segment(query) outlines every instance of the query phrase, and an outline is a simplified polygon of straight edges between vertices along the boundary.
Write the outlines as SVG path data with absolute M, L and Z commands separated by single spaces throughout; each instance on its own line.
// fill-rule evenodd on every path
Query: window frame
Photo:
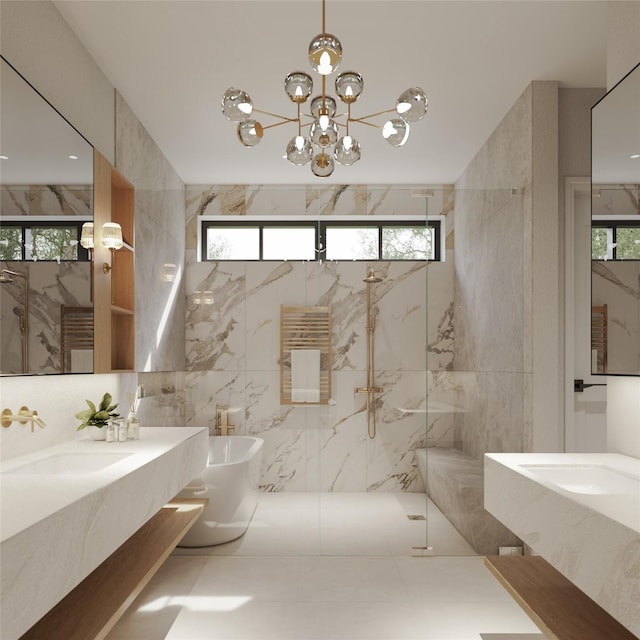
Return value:
M 640 220 L 635 216 L 608 216 L 593 216 L 591 224 L 591 261 L 598 261 L 639 262 L 640 258 L 617 258 L 617 236 L 618 228 L 640 228 Z M 611 242 L 614 245 L 611 252 L 612 257 L 602 258 L 593 258 L 593 228 L 611 230 Z
M 84 248 L 80 243 L 82 227 L 85 222 L 92 222 L 94 217 L 80 216 L 61 216 L 51 217 L 45 216 L 41 217 L 31 216 L 3 216 L 0 220 L 0 228 L 4 227 L 11 228 L 19 228 L 21 237 L 20 243 L 21 247 L 21 257 L 18 259 L 6 260 L 3 262 L 31 262 L 35 260 L 26 258 L 26 237 L 27 231 L 35 227 L 62 228 L 76 228 L 78 241 L 77 248 L 78 251 L 76 260 L 61 259 L 61 262 L 89 262 L 91 259 L 88 249 Z M 49 263 L 53 263 L 58 262 L 54 259 L 49 260 L 37 258 L 36 262 Z
M 357 259 L 347 258 L 335 260 L 342 261 L 371 262 L 375 261 L 394 262 L 415 261 L 419 259 L 382 258 L 383 247 L 382 242 L 383 229 L 391 227 L 430 227 L 434 229 L 434 258 L 426 262 L 445 262 L 445 247 L 444 238 L 445 216 L 404 216 L 329 216 L 320 220 L 308 220 L 297 218 L 287 219 L 282 217 L 264 216 L 200 216 L 198 227 L 198 262 L 241 262 L 280 261 L 276 259 L 267 260 L 263 259 L 263 229 L 276 227 L 293 228 L 313 228 L 315 235 L 315 249 L 316 257 L 312 260 L 289 260 L 283 257 L 281 261 L 314 261 L 326 259 L 326 228 L 331 227 L 375 228 L 378 232 L 378 258 Z M 227 228 L 240 227 L 259 228 L 259 259 L 234 258 L 216 259 L 207 257 L 207 229 L 218 227 Z

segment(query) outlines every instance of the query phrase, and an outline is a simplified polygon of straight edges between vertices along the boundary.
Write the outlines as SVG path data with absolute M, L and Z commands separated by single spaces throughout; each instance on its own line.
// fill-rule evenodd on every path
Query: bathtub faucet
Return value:
M 229 435 L 231 431 L 235 430 L 235 426 L 228 423 L 228 408 L 217 404 L 216 406 L 215 429 L 215 434 L 224 436 Z

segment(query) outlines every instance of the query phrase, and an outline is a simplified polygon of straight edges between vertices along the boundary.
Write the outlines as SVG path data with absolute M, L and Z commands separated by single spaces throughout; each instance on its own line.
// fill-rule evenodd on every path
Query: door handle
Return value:
M 593 383 L 589 383 L 585 384 L 583 379 L 574 379 L 574 392 L 583 392 L 587 388 L 595 386 L 607 386 L 606 383 L 599 383 L 597 384 Z

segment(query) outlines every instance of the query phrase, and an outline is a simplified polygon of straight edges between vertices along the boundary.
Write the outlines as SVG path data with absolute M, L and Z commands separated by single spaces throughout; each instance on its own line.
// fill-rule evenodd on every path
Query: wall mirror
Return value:
M 592 108 L 592 248 L 591 299 L 592 303 L 591 346 L 592 373 L 634 376 L 640 376 L 640 64 L 632 70 Z
M 93 372 L 93 327 L 91 254 L 80 241 L 83 225 L 93 220 L 93 148 L 5 59 L 1 57 L 0 134 L 0 375 L 79 373 Z

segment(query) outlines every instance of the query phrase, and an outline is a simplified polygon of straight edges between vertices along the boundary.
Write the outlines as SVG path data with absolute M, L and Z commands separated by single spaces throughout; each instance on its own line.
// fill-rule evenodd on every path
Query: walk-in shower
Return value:
M 366 285 L 367 323 L 367 356 L 366 360 L 367 376 L 365 387 L 356 387 L 353 393 L 366 393 L 367 432 L 370 439 L 375 438 L 376 432 L 376 399 L 375 394 L 380 393 L 384 390 L 375 384 L 375 329 L 376 317 L 379 311 L 378 306 L 372 306 L 371 299 L 371 289 L 372 285 L 380 283 L 384 280 L 380 277 L 375 275 L 374 271 L 371 269 L 363 280 Z
M 12 284 L 16 282 L 14 278 L 22 278 L 24 287 L 24 299 L 23 308 L 18 307 L 14 307 L 13 312 L 18 317 L 22 348 L 22 373 L 29 373 L 28 353 L 29 319 L 29 285 L 28 274 L 6 269 L 0 270 L 0 284 Z

